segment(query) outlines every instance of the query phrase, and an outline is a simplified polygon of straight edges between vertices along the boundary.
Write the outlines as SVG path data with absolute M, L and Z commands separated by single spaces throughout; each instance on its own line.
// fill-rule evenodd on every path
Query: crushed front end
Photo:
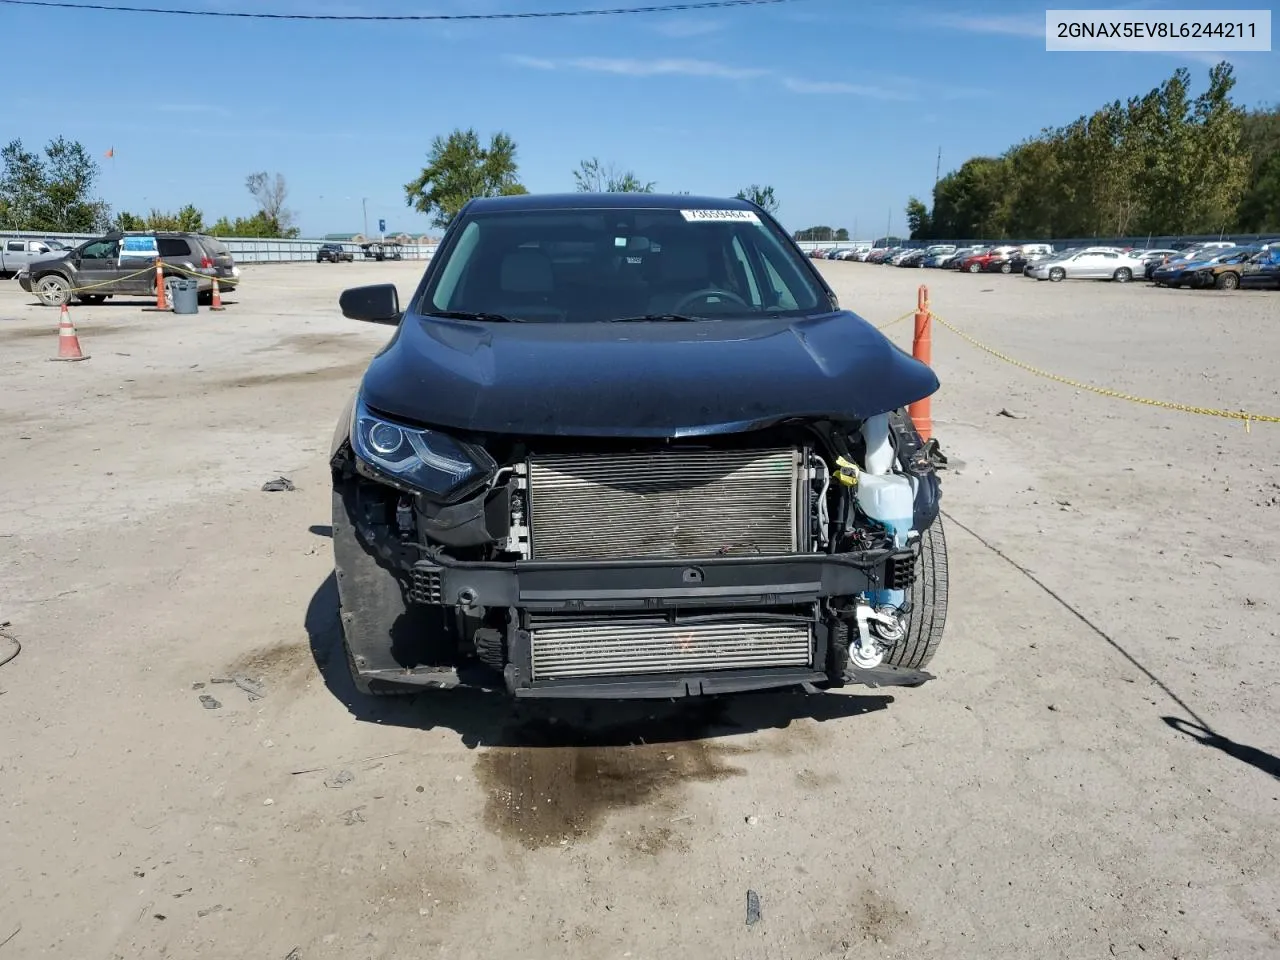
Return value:
M 836 686 L 886 667 L 904 639 L 924 533 L 938 518 L 938 456 L 900 411 L 855 423 L 795 421 L 748 433 L 663 440 L 455 435 L 395 421 L 356 403 L 348 436 L 333 456 L 335 553 L 342 613 L 353 672 L 362 688 L 471 685 L 505 690 L 518 697 L 668 698 L 808 684 Z

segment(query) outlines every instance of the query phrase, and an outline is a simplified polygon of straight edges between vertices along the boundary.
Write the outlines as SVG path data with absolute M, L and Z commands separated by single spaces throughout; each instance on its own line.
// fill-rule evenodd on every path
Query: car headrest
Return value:
M 551 260 L 547 255 L 537 250 L 519 250 L 505 256 L 501 264 L 500 279 L 500 286 L 503 291 L 518 293 L 547 293 L 553 291 L 553 276 Z

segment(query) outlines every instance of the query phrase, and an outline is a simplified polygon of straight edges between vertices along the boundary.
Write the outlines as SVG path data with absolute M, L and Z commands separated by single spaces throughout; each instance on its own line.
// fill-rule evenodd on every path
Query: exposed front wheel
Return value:
M 934 657 L 942 641 L 948 602 L 948 558 L 942 517 L 939 515 L 921 537 L 921 546 L 917 578 L 907 594 L 910 610 L 905 619 L 905 636 L 885 657 L 885 664 L 912 669 L 923 669 Z
M 1051 282 L 1059 282 L 1065 279 L 1065 271 L 1061 268 L 1054 268 L 1049 271 L 1048 278 Z
M 978 274 L 981 270 L 981 266 L 975 263 L 969 266 L 968 271 L 973 274 Z
M 1011 264 L 1005 263 L 1000 265 L 1000 272 L 1003 274 L 1007 274 L 1011 273 L 1012 269 Z
M 1238 288 L 1240 284 L 1240 280 L 1239 276 L 1232 272 L 1225 272 L 1216 279 L 1215 285 L 1217 289 L 1226 290 L 1234 290 Z
M 48 306 L 60 307 L 68 303 L 71 298 L 71 286 L 69 281 L 60 275 L 53 274 L 43 277 L 36 283 L 35 292 L 42 303 Z
M 1115 282 L 1124 283 L 1129 282 L 1132 278 L 1132 272 L 1129 268 L 1123 267 L 1116 270 L 1113 275 L 1113 279 Z

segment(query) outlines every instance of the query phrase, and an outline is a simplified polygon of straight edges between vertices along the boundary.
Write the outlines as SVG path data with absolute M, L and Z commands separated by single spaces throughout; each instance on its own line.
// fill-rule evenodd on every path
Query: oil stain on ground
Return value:
M 484 820 L 491 830 L 530 849 L 555 846 L 592 835 L 613 811 L 653 804 L 687 784 L 720 782 L 746 773 L 731 761 L 751 751 L 716 740 L 695 739 L 702 731 L 685 725 L 682 739 L 663 735 L 650 724 L 629 725 L 626 732 L 594 727 L 588 731 L 552 726 L 528 726 L 520 731 L 520 738 L 530 745 L 488 748 L 476 758 L 477 775 L 488 795 Z M 634 742 L 614 743 L 620 736 L 634 736 Z M 650 838 L 661 847 L 664 837 Z M 676 716 L 670 722 L 688 722 Z

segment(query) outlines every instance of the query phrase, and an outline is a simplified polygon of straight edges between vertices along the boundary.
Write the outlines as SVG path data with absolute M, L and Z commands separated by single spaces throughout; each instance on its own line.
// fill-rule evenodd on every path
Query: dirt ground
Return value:
M 951 462 L 942 482 L 953 577 L 947 639 L 923 688 L 748 696 L 724 702 L 580 707 L 519 717 L 503 698 L 427 695 L 403 702 L 355 696 L 340 655 L 330 551 L 326 455 L 336 416 L 389 329 L 342 319 L 335 298 L 344 285 L 390 278 L 410 290 L 420 263 L 252 266 L 224 313 L 143 314 L 134 303 L 72 308 L 87 363 L 55 364 L 57 311 L 34 306 L 13 282 L 0 286 L 0 614 L 23 651 L 0 671 L 0 960 L 190 957 L 297 960 L 429 957 L 733 958 L 1273 958 L 1280 954 L 1280 703 L 1276 696 L 1280 615 L 1280 425 L 1232 422 L 1122 402 L 1034 377 L 937 330 L 935 429 Z M 1279 414 L 1280 293 L 1221 294 L 824 263 L 845 304 L 879 323 L 910 310 L 923 280 L 938 314 L 1012 356 L 1063 375 L 1184 403 Z M 746 924 L 748 890 L 760 897 L 761 921 Z M 262 492 L 279 475 L 293 480 L 296 492 Z M 909 320 L 890 333 L 909 346 Z M 261 685 L 217 682 L 241 674 Z

